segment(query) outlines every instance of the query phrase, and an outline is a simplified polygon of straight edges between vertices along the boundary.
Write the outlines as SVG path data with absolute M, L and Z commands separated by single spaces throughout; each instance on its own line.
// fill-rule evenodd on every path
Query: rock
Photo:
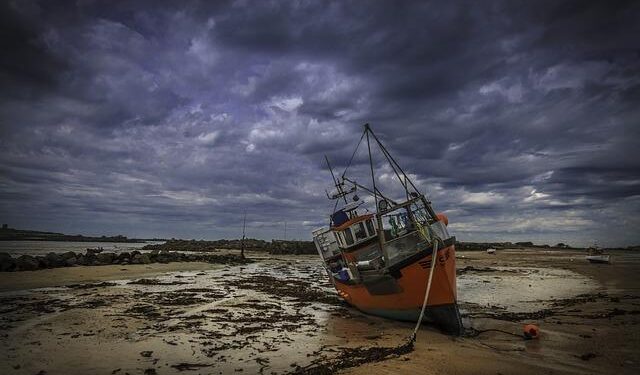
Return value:
M 131 254 L 133 255 L 131 259 L 131 264 L 142 264 L 141 255 L 142 254 L 134 254 L 136 255 Z
M 124 259 L 127 259 L 127 261 L 131 258 L 131 254 L 128 252 L 123 252 L 118 255 L 118 259 L 121 263 Z
M 78 258 L 74 257 L 72 258 L 68 258 L 64 260 L 64 262 L 67 267 L 71 267 L 77 265 L 78 263 Z
M 132 256 L 131 263 L 134 264 L 148 264 L 152 262 L 147 254 L 138 253 L 134 255 L 132 252 L 133 258 Z
M 81 265 L 85 265 L 87 264 L 85 255 L 83 254 L 78 254 L 76 258 L 76 264 Z
M 49 268 L 53 268 L 62 267 L 66 265 L 65 261 L 64 260 L 61 255 L 53 252 L 49 252 L 45 257 L 46 260 Z
M 101 264 L 111 264 L 116 255 L 115 253 L 107 252 L 103 252 L 96 255 L 96 257 L 97 261 Z
M 0 272 L 4 272 L 11 271 L 15 270 L 16 263 L 14 259 L 7 253 L 5 252 L 1 252 L 0 255 Z
M 93 254 L 95 255 L 100 253 L 104 251 L 103 250 L 102 248 L 87 248 L 86 251 L 87 254 Z
M 36 270 L 39 268 L 39 264 L 38 260 L 31 256 L 27 255 L 22 255 L 16 259 L 16 269 L 21 271 L 25 271 Z
M 93 265 L 98 264 L 96 253 L 93 249 L 87 249 L 87 250 L 84 256 L 84 260 L 86 265 Z
M 172 261 L 172 259 L 169 251 L 167 250 L 162 250 L 158 255 L 156 258 L 156 261 L 162 263 L 168 263 Z
M 35 256 L 34 258 L 38 261 L 40 270 L 41 269 L 45 268 L 49 268 L 49 263 L 47 259 L 45 257 L 41 256 Z
M 152 257 L 154 257 L 158 255 L 160 251 L 157 249 L 153 250 L 148 254 Z
M 151 262 L 151 261 L 150 257 L 146 254 L 141 254 L 140 257 L 142 263 L 145 264 L 150 264 Z
M 61 257 L 66 260 L 67 259 L 72 258 L 76 258 L 76 254 L 72 251 L 69 251 L 62 254 L 61 253 Z

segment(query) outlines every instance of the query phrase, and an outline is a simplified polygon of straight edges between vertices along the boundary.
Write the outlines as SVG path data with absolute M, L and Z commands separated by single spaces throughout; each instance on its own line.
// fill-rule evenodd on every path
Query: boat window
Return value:
M 382 218 L 383 228 L 385 240 L 388 241 L 403 235 L 407 233 L 411 230 L 413 230 L 413 226 L 409 217 L 406 209 L 402 208 L 385 215 Z
M 429 222 L 430 215 L 428 213 L 422 202 L 415 202 L 410 205 L 410 208 L 415 219 L 419 222 L 424 224 L 425 223 Z
M 363 222 L 360 222 L 353 226 L 354 231 L 356 239 L 357 240 L 362 240 L 367 238 L 367 234 Z
M 376 242 L 371 244 L 360 249 L 353 254 L 355 258 L 355 262 L 369 261 L 372 260 L 382 258 L 383 255 L 378 243 Z
M 366 227 L 370 237 L 376 234 L 375 229 L 374 231 L 373 223 L 371 219 L 367 219 L 369 220 L 366 220 Z
M 354 241 L 353 236 L 351 232 L 350 228 L 347 229 L 341 232 L 344 234 L 345 240 L 345 244 L 346 246 L 350 246 L 353 245 Z

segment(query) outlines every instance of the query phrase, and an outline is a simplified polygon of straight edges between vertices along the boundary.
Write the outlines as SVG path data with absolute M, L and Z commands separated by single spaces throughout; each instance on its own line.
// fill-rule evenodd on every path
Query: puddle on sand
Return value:
M 554 300 L 570 298 L 580 294 L 591 292 L 599 286 L 597 282 L 585 276 L 568 270 L 547 268 L 497 267 L 477 270 L 481 272 L 470 272 L 459 275 L 457 279 L 458 293 L 458 300 L 463 303 L 503 308 L 512 312 L 532 312 L 549 307 Z

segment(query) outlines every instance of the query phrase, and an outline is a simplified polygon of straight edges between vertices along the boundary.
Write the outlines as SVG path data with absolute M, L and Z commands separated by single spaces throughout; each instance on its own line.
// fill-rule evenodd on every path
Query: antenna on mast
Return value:
M 335 186 L 337 190 L 337 194 L 334 195 L 334 199 L 337 198 L 342 197 L 344 200 L 345 204 L 347 204 L 346 194 L 348 194 L 343 191 L 342 184 L 340 184 L 336 178 L 328 158 L 326 154 L 324 156 L 328 167 L 330 172 Z M 328 192 L 327 195 L 330 199 L 333 197 L 329 197 L 329 196 Z

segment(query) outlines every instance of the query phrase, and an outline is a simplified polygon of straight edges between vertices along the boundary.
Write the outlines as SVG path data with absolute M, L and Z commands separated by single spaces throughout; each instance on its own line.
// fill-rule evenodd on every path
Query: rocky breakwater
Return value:
M 120 253 L 106 252 L 96 249 L 87 249 L 85 253 L 75 252 L 56 253 L 52 252 L 44 256 L 21 255 L 13 258 L 9 253 L 0 253 L 0 272 L 25 271 L 32 271 L 41 269 L 80 266 L 96 266 L 116 264 L 120 265 L 181 262 L 203 262 L 232 265 L 248 263 L 252 261 L 236 255 L 198 254 L 188 254 L 163 250 L 154 250 L 150 252 L 143 253 L 139 251 L 125 252 Z
M 268 248 L 270 254 L 291 254 L 295 255 L 306 254 L 317 254 L 317 251 L 313 242 L 311 241 L 294 241 L 272 240 Z
M 245 250 L 266 252 L 278 255 L 287 254 L 291 255 L 310 254 L 317 254 L 315 246 L 312 241 L 278 240 L 275 239 L 270 242 L 262 240 L 252 239 L 238 240 L 240 239 L 207 241 L 203 240 L 179 240 L 173 239 L 161 244 L 153 244 L 144 246 L 142 250 L 165 250 L 191 252 L 215 252 L 221 249 L 239 250 L 244 246 Z

